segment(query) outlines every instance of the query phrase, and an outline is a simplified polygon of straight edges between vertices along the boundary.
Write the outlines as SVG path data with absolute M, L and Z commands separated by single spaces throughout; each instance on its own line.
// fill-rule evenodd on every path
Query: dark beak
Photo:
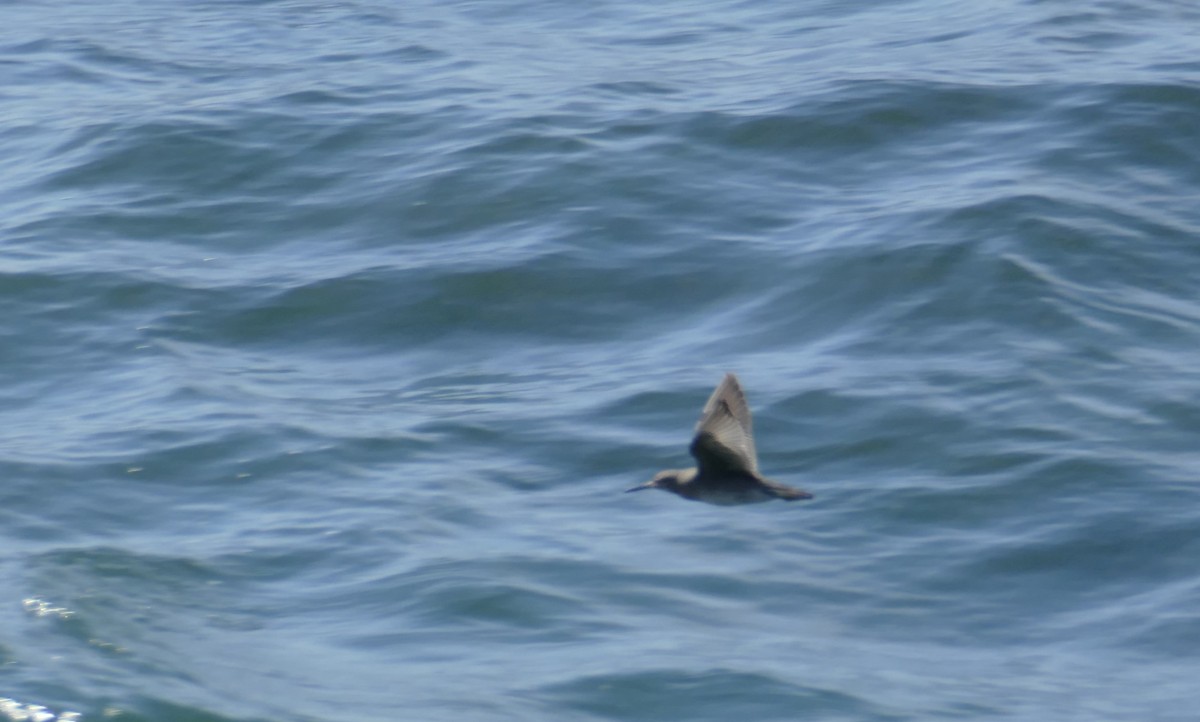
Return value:
M 627 493 L 639 491 L 654 488 L 657 486 L 655 481 L 652 480 L 631 488 L 624 491 Z

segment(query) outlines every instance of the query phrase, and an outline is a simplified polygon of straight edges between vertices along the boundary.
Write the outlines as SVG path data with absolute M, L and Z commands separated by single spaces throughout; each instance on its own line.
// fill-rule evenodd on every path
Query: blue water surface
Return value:
M 0 315 L 0 720 L 141 722 L 609 720 L 649 721 L 1195 720 L 1200 666 L 1200 370 L 1200 205 L 1200 8 L 1185 2 L 712 1 L 636 3 L 219 0 L 49 4 L 15 0 L 0 7 Z M 661 493 L 621 494 L 659 469 L 684 466 L 693 422 L 724 371 L 739 373 L 754 410 L 762 470 L 815 493 L 813 502 L 713 508 Z

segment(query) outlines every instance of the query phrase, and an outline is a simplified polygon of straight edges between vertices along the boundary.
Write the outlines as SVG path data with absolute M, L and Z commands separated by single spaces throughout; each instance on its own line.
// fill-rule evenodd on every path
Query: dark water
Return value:
M 0 4 L 0 314 L 0 719 L 212 722 L 382 720 L 1196 720 L 1200 671 L 1200 297 L 1200 10 L 1189 2 L 800 2 L 602 3 L 168 2 Z M 690 425 L 724 370 L 738 371 L 751 397 L 763 470 L 818 495 L 812 503 L 716 509 L 658 493 L 620 494 L 658 469 L 685 464 Z

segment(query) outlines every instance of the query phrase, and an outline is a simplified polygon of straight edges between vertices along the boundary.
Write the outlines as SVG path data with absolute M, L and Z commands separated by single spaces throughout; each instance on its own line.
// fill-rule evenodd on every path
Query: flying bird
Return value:
M 705 405 L 689 450 L 697 463 L 697 468 L 660 471 L 651 480 L 627 490 L 631 492 L 649 489 L 663 489 L 687 499 L 718 505 L 739 505 L 781 499 L 789 501 L 813 498 L 811 493 L 766 478 L 759 473 L 752 430 L 751 414 L 739 381 L 733 373 L 727 373 Z

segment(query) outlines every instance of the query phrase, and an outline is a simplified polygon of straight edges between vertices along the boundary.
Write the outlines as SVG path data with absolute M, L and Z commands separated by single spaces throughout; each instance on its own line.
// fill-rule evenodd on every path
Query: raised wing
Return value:
M 735 374 L 727 373 L 706 403 L 689 450 L 696 459 L 702 474 L 721 473 L 741 473 L 758 474 L 755 445 L 753 440 L 751 415 L 741 386 Z

